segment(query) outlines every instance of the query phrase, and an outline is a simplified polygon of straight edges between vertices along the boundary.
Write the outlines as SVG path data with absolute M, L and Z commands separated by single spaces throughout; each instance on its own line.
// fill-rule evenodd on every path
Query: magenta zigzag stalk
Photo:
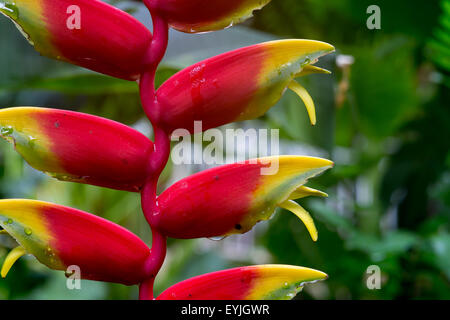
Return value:
M 170 152 L 170 138 L 162 129 L 158 127 L 158 113 L 154 111 L 161 109 L 155 105 L 159 103 L 156 98 L 155 80 L 156 70 L 158 66 L 165 54 L 168 42 L 168 31 L 169 27 L 166 21 L 157 15 L 152 14 L 153 24 L 153 38 L 146 55 L 146 61 L 145 70 L 141 75 L 139 82 L 139 86 L 142 105 L 145 113 L 152 124 L 154 133 L 155 143 L 155 152 L 149 160 L 149 167 L 146 173 L 146 180 L 143 188 L 141 192 L 141 205 L 145 216 L 152 230 L 152 244 L 151 253 L 152 257 L 151 261 L 148 265 L 148 271 L 152 276 L 140 285 L 139 296 L 140 299 L 154 299 L 153 292 L 154 279 L 162 266 L 166 255 L 166 237 L 159 232 L 154 226 L 153 222 L 158 219 L 160 212 L 157 203 L 157 197 L 156 192 L 159 176 L 164 168 L 168 160 Z M 144 3 L 149 9 L 149 2 L 145 0 Z
M 20 27 L 37 50 L 42 54 L 112 76 L 138 82 L 143 110 L 153 126 L 154 143 L 133 129 L 113 121 L 81 113 L 52 109 L 21 107 L 0 110 L 1 136 L 9 141 L 31 166 L 61 180 L 89 184 L 140 193 L 142 210 L 153 234 L 151 250 L 136 236 L 120 226 L 86 212 L 45 202 L 28 200 L 0 200 L 0 226 L 20 244 L 7 255 L 1 271 L 3 278 L 18 258 L 25 254 L 32 254 L 42 263 L 55 270 L 65 270 L 72 265 L 80 266 L 82 278 L 139 286 L 139 300 L 155 300 L 153 289 L 155 279 L 165 260 L 168 237 L 183 239 L 224 236 L 248 232 L 258 222 L 269 219 L 278 207 L 292 212 L 303 221 L 313 240 L 317 241 L 317 231 L 310 215 L 294 200 L 309 196 L 327 196 L 322 192 L 305 186 L 307 180 L 333 166 L 330 160 L 301 156 L 274 156 L 221 166 L 195 174 L 176 183 L 157 196 L 158 179 L 170 157 L 170 137 L 175 129 L 184 129 L 193 134 L 193 121 L 202 121 L 203 131 L 236 121 L 253 119 L 262 115 L 279 100 L 287 88 L 293 90 L 304 102 L 312 124 L 316 122 L 314 103 L 305 89 L 293 79 L 310 73 L 330 73 L 314 65 L 320 57 L 335 50 L 331 45 L 319 41 L 294 39 L 268 42 L 239 49 L 200 62 L 177 73 L 156 90 L 155 85 L 156 71 L 166 52 L 170 27 L 190 33 L 216 31 L 245 20 L 253 11 L 266 5 L 270 0 L 210 0 L 207 5 L 201 0 L 143 0 L 153 19 L 153 35 L 139 22 L 124 12 L 97 0 L 0 0 L 0 11 Z M 281 265 L 259 265 L 219 271 L 186 280 L 167 289 L 156 299 L 291 299 L 305 283 L 326 279 L 327 275 L 320 271 L 301 267 Z M 73 28 L 66 27 L 68 5 L 76 12 L 83 12 L 83 20 Z M 267 175 L 261 173 L 276 163 L 277 171 Z M 220 201 L 214 200 L 214 194 L 221 194 Z

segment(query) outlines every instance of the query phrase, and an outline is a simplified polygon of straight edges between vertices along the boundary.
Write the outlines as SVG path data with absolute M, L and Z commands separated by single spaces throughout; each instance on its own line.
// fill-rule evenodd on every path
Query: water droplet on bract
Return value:
M 24 230 L 25 234 L 29 236 L 30 235 L 32 234 L 32 230 L 29 228 L 25 228 Z
M 16 20 L 19 18 L 19 10 L 15 3 L 11 1 L 7 0 L 0 0 L 0 11 L 2 12 L 11 18 L 11 19 Z
M 307 57 L 301 65 L 303 67 L 310 64 L 311 62 L 312 61 L 308 58 Z
M 286 281 L 284 284 L 284 287 L 288 287 L 289 285 Z
M 208 237 L 209 240 L 216 241 L 220 241 L 226 238 L 226 236 L 217 236 L 215 237 Z
M 7 126 L 5 127 L 1 127 L 0 132 L 1 135 L 3 136 L 7 136 L 11 135 L 14 131 L 14 130 L 11 126 Z
M 37 139 L 31 136 L 29 136 L 28 139 L 28 144 L 30 148 L 34 148 L 35 146 L 36 140 Z
M 4 222 L 7 224 L 12 224 L 13 222 L 13 220 L 11 219 L 9 219 Z

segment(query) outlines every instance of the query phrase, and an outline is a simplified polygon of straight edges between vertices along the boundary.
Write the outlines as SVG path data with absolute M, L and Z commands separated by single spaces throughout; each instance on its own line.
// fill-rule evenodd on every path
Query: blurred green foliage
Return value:
M 336 46 L 337 54 L 318 63 L 334 71 L 332 76 L 314 75 L 299 80 L 308 88 L 316 103 L 318 112 L 318 125 L 312 129 L 299 99 L 289 92 L 258 124 L 266 128 L 279 128 L 282 142 L 293 150 L 310 150 L 335 160 L 336 167 L 310 184 L 330 194 L 329 199 L 309 200 L 303 203 L 315 217 L 319 233 L 319 242 L 313 243 L 303 225 L 292 214 L 279 213 L 247 235 L 214 242 L 206 239 L 182 241 L 170 239 L 168 257 L 157 282 L 157 292 L 187 277 L 235 266 L 260 263 L 281 263 L 307 266 L 325 271 L 331 276 L 327 281 L 309 286 L 296 298 L 301 299 L 450 299 L 450 89 L 450 1 L 390 0 L 273 0 L 265 9 L 256 13 L 255 18 L 235 30 L 244 30 L 249 39 L 295 37 L 323 40 Z M 103 76 L 38 56 L 7 19 L 0 20 L 0 107 L 28 105 L 71 109 L 107 117 L 136 127 L 151 136 L 151 130 L 143 119 L 136 84 Z M 129 228 L 151 245 L 151 234 L 141 214 L 138 195 L 95 187 L 55 181 L 29 167 L 6 143 L 0 144 L 0 193 L 2 198 L 20 197 L 44 200 L 71 206 L 97 214 Z M 48 270 L 31 258 L 23 258 L 17 263 L 5 280 L 0 280 L 0 299 L 128 299 L 137 297 L 137 288 L 83 281 L 81 290 L 67 291 L 63 274 Z M 170 57 L 159 70 L 157 83 L 161 83 L 183 65 L 187 56 L 195 58 L 199 48 L 190 51 L 189 43 L 200 36 L 177 37 L 178 48 L 187 48 L 181 52 L 167 52 Z M 205 42 L 205 52 L 214 47 L 234 47 L 233 28 L 219 33 Z M 200 168 L 185 169 L 169 164 L 159 182 L 161 190 L 178 178 Z M 366 8 L 374 4 L 381 6 L 382 30 L 368 30 Z M 366 285 L 367 267 L 378 264 L 382 272 L 381 290 L 369 290 Z M 139 2 L 114 1 L 118 5 L 135 15 L 143 10 Z M 1 258 L 12 244 L 0 235 Z M 338 59 L 345 55 L 353 57 L 355 63 L 341 64 Z

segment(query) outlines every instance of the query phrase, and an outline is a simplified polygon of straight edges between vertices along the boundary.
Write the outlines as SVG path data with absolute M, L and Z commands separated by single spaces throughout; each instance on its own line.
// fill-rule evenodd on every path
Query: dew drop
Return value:
M 32 230 L 29 228 L 25 228 L 24 231 L 26 235 L 30 236 L 32 234 Z
M 226 238 L 226 236 L 217 236 L 215 237 L 208 237 L 209 240 L 216 241 L 220 241 Z
M 4 222 L 7 224 L 12 224 L 13 222 L 13 220 L 12 219 L 8 219 Z
M 306 58 L 303 62 L 302 64 L 301 62 L 301 66 L 303 67 L 309 65 L 311 62 L 312 61 L 308 58 Z
M 4 136 L 9 136 L 13 133 L 14 129 L 10 126 L 5 126 L 7 127 L 1 127 L 0 132 L 1 135 Z
M 30 148 L 34 148 L 35 146 L 36 140 L 37 139 L 31 136 L 29 136 L 28 139 L 28 144 Z
M 55 255 L 51 247 L 47 247 L 45 250 L 45 254 L 50 257 L 53 257 Z
M 11 19 L 16 20 L 19 18 L 19 10 L 15 3 L 7 0 L 2 0 L 0 3 L 0 11 L 4 12 L 5 14 L 11 18 Z

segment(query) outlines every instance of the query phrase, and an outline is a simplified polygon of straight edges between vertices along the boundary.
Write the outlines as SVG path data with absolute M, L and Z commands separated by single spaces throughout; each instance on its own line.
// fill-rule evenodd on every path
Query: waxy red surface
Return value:
M 137 284 L 146 279 L 145 263 L 149 257 L 151 251 L 138 237 L 122 227 L 102 218 L 71 208 L 55 205 L 44 207 L 42 213 L 53 238 L 50 242 L 50 246 L 56 249 L 58 258 L 67 266 L 76 265 L 80 267 L 82 279 L 87 279 L 120 283 L 128 285 Z
M 160 300 L 244 300 L 252 288 L 255 280 L 259 278 L 259 273 L 257 267 L 242 267 L 233 269 L 220 271 L 198 276 L 178 283 L 164 291 L 157 299 Z
M 150 31 L 132 16 L 116 8 L 98 0 L 79 0 L 75 2 L 68 0 L 42 0 L 44 14 L 42 18 L 46 21 L 51 41 L 60 52 L 62 59 L 66 59 L 73 63 L 95 71 L 128 80 L 137 80 L 142 70 L 142 66 L 145 55 L 152 38 Z M 67 10 L 70 5 L 77 5 L 80 9 L 80 29 L 68 29 L 67 22 L 71 15 Z
M 128 191 L 139 191 L 145 181 L 145 172 L 149 157 L 153 151 L 153 143 L 146 137 L 137 131 L 123 124 L 103 118 L 81 113 L 61 110 L 49 109 L 47 112 L 36 112 L 36 118 L 41 128 L 48 136 L 51 143 L 51 148 L 58 159 L 60 164 L 67 173 L 76 177 L 86 183 Z
M 211 237 L 223 235 L 234 229 L 241 229 L 239 223 L 248 212 L 253 198 L 253 192 L 258 186 L 262 164 L 252 164 L 246 163 L 226 165 L 201 172 L 188 177 L 177 182 L 162 193 L 158 199 L 158 204 L 161 211 L 157 227 L 168 236 L 176 238 L 188 238 Z
M 188 129 L 192 134 L 195 121 L 202 121 L 203 131 L 235 121 L 254 97 L 259 85 L 259 76 L 266 54 L 262 45 L 256 45 L 240 49 L 214 57 L 184 69 L 165 82 L 157 91 L 157 97 L 161 110 L 160 126 L 170 133 L 179 128 Z
M 225 17 L 241 6 L 244 1 L 242 0 L 229 0 L 225 1 L 221 0 L 210 0 L 206 1 L 202 0 L 150 0 L 150 7 L 163 16 L 171 24 L 177 25 L 190 24 L 200 24 L 198 25 L 213 23 L 223 17 Z

